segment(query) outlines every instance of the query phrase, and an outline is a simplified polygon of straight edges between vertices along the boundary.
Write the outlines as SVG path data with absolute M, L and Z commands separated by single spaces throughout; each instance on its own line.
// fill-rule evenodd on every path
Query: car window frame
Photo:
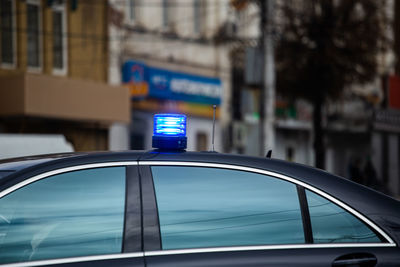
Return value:
M 301 208 L 306 243 L 289 245 L 284 244 L 280 245 L 263 245 L 241 246 L 220 247 L 206 248 L 190 248 L 180 249 L 162 250 L 160 227 L 157 209 L 157 222 L 152 221 L 152 227 L 156 222 L 158 225 L 158 237 L 155 238 L 160 241 L 158 245 L 145 247 L 144 252 L 144 256 L 155 256 L 181 254 L 217 252 L 249 251 L 256 250 L 296 249 L 313 248 L 348 248 L 377 247 L 398 247 L 394 241 L 384 230 L 362 214 L 350 206 L 327 193 L 315 187 L 297 179 L 283 174 L 257 168 L 239 165 L 223 163 L 225 164 L 194 161 L 187 162 L 185 161 L 139 161 L 139 167 L 141 171 L 141 180 L 150 180 L 148 191 L 151 191 L 154 196 L 153 202 L 143 202 L 144 209 L 153 209 L 157 208 L 156 198 L 151 170 L 151 166 L 184 166 L 217 168 L 244 171 L 261 174 L 290 182 L 296 186 Z M 312 242 L 312 233 L 310 217 L 308 209 L 308 204 L 305 193 L 305 188 L 328 200 L 342 208 L 354 216 L 376 233 L 378 237 L 382 239 L 382 243 L 335 243 L 330 244 L 322 243 L 320 244 Z M 145 222 L 143 225 L 145 233 L 148 226 Z M 151 233 L 157 235 L 156 230 Z M 146 239 L 143 240 L 146 244 Z
M 112 254 L 92 255 L 73 257 L 49 259 L 33 261 L 28 261 L 6 264 L 8 266 L 39 266 L 57 264 L 76 263 L 93 261 L 132 258 L 144 258 L 142 235 L 142 200 L 138 161 L 120 161 L 118 162 L 103 162 L 91 163 L 62 167 L 56 169 L 44 171 L 38 174 L 31 176 L 8 187 L 0 191 L 0 199 L 21 188 L 40 180 L 48 178 L 55 175 L 81 170 L 112 167 L 125 167 L 125 206 L 122 243 L 122 247 L 121 252 Z

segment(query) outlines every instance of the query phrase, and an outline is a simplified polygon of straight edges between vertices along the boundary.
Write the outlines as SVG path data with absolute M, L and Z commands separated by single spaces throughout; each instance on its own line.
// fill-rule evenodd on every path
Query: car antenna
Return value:
M 271 158 L 272 154 L 272 150 L 269 150 L 266 155 L 266 158 Z
M 216 112 L 216 105 L 213 105 L 213 121 L 212 136 L 212 152 L 215 152 L 214 141 L 215 132 L 215 128 Z

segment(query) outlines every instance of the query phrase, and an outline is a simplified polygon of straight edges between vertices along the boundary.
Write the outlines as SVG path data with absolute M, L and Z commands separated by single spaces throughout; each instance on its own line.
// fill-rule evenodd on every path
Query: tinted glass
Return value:
M 54 11 L 53 14 L 53 67 L 56 68 L 61 69 L 64 67 L 63 56 L 63 49 L 64 51 L 63 42 L 63 13 L 59 11 Z
M 125 167 L 114 167 L 75 171 L 53 176 L 28 185 L 0 199 L 0 263 L 5 263 L 77 256 L 116 253 L 121 252 L 125 201 Z
M 200 0 L 194 0 L 194 31 L 195 33 L 199 33 L 200 31 L 200 15 L 201 17 L 200 11 L 201 7 Z
M 27 4 L 27 46 L 28 62 L 28 66 L 33 67 L 38 67 L 40 66 L 39 57 L 39 5 Z
M 309 206 L 313 235 L 314 239 L 314 243 L 361 243 L 380 242 L 380 240 L 365 224 L 348 212 L 330 201 L 316 194 L 306 190 L 307 198 Z
M 130 0 L 129 3 L 129 16 L 131 21 L 134 21 L 136 18 L 136 10 L 135 1 L 137 0 Z
M 304 243 L 304 238 L 301 215 L 297 193 L 295 185 L 278 179 L 259 174 L 240 171 L 213 168 L 189 167 L 158 166 L 152 167 L 158 207 L 163 249 L 170 249 L 204 247 L 274 244 Z
M 13 29 L 13 21 L 12 4 L 13 4 L 11 0 L 2 0 L 0 3 L 0 9 L 1 17 L 0 15 L 1 35 L 1 62 L 6 63 L 13 64 L 13 31 L 16 29 Z
M 169 0 L 162 0 L 162 9 L 163 25 L 164 27 L 168 26 L 169 20 L 170 19 L 169 16 L 169 10 L 167 9 L 171 8 L 169 6 L 170 3 Z

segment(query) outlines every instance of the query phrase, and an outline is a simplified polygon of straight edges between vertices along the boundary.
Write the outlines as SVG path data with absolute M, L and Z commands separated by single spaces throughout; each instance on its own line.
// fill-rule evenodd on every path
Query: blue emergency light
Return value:
M 182 150 L 186 149 L 187 144 L 186 129 L 186 116 L 179 114 L 155 114 L 154 117 L 154 129 L 153 133 L 152 144 L 153 148 L 163 149 L 168 150 Z

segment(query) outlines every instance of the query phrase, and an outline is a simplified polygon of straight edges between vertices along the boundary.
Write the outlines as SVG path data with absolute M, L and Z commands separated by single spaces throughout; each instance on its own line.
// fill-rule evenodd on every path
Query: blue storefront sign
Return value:
M 141 93 L 145 91 L 148 96 L 155 98 L 190 102 L 208 104 L 214 104 L 219 105 L 221 101 L 222 91 L 222 84 L 220 79 L 211 77 L 207 77 L 185 73 L 172 71 L 148 66 L 140 62 L 132 61 L 127 61 L 123 66 L 123 83 L 130 84 L 136 88 L 141 88 L 146 87 L 147 90 L 141 90 Z M 131 96 L 135 98 L 139 96 L 133 93 Z

